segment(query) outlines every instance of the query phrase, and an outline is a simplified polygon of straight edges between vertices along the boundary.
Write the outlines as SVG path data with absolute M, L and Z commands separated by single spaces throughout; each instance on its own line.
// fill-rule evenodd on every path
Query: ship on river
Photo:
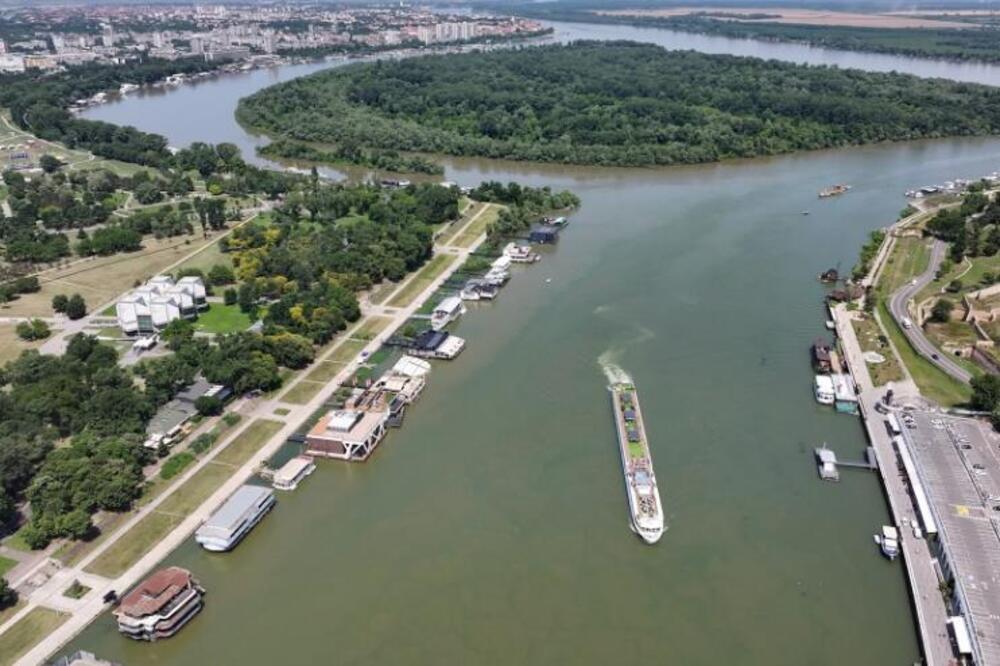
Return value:
M 633 530 L 648 544 L 656 543 L 661 537 L 664 530 L 664 516 L 636 389 L 632 383 L 617 382 L 610 385 L 614 415 Z

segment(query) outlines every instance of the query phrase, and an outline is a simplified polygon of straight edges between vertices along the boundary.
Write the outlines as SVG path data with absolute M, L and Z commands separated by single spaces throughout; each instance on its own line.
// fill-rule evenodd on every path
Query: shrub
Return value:
M 180 473 L 184 469 L 195 460 L 195 455 L 185 451 L 177 454 L 167 459 L 161 468 L 159 473 L 160 479 L 168 480 Z

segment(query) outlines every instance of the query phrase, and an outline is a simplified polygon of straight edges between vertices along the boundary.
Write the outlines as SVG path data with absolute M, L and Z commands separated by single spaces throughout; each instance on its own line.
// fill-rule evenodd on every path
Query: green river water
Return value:
M 1000 167 L 1000 140 L 952 140 L 824 152 L 703 167 L 655 170 L 603 170 L 455 160 L 447 176 L 464 184 L 491 178 L 572 188 L 584 201 L 556 248 L 546 249 L 541 263 L 519 270 L 494 304 L 472 305 L 455 330 L 470 343 L 458 361 L 436 363 L 425 394 L 367 465 L 327 461 L 294 493 L 281 494 L 276 508 L 232 554 L 209 555 L 190 540 L 165 561 L 192 569 L 208 590 L 205 610 L 174 639 L 143 645 L 121 637 L 106 613 L 70 645 L 125 664 L 713 664 L 909 664 L 920 657 L 902 566 L 881 558 L 871 536 L 888 516 L 880 487 L 872 473 L 847 470 L 838 485 L 819 482 L 810 451 L 825 440 L 847 458 L 858 458 L 866 443 L 858 420 L 820 407 L 812 400 L 808 345 L 825 331 L 818 272 L 834 265 L 849 270 L 868 231 L 894 221 L 905 189 L 958 177 L 976 177 Z M 657 546 L 644 546 L 630 530 L 602 359 L 631 372 L 639 388 L 669 529 Z M 817 190 L 840 181 L 855 185 L 848 195 L 819 202 Z M 205 128 L 207 140 L 230 140 L 233 128 Z M 130 107 L 110 107 L 106 117 L 120 123 Z M 156 120 L 132 123 L 155 130 Z

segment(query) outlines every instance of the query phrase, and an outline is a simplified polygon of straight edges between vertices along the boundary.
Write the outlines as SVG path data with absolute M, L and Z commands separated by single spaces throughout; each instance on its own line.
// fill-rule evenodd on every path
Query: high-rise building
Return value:
M 108 47 L 113 47 L 115 38 L 114 34 L 113 25 L 108 24 L 103 27 L 102 42 L 103 46 Z
M 6 43 L 4 40 L 0 39 L 0 55 L 8 53 L 7 52 L 7 48 Z

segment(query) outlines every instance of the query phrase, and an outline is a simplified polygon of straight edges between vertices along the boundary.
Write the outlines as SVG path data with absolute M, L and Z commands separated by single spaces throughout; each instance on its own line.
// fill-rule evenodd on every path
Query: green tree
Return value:
M 1000 376 L 989 374 L 985 374 L 980 376 L 974 377 L 971 381 L 971 385 L 973 392 L 971 403 L 974 408 L 984 411 L 994 412 L 1000 404 Z
M 170 321 L 160 332 L 160 337 L 166 342 L 169 349 L 176 351 L 189 341 L 194 337 L 194 325 L 187 319 L 180 318 Z
M 87 313 L 87 308 L 84 298 L 78 293 L 74 293 L 68 300 L 66 304 L 65 313 L 68 318 L 72 320 L 77 320 L 83 318 Z
M 200 396 L 194 403 L 198 413 L 204 416 L 213 416 L 221 413 L 223 406 L 221 400 L 214 396 Z
M 940 323 L 947 323 L 951 318 L 951 314 L 955 306 L 955 304 L 950 300 L 941 298 L 937 301 L 933 307 L 931 313 L 931 320 Z
M 232 288 L 227 288 L 223 293 L 224 304 L 228 306 L 235 305 L 238 301 L 239 296 L 237 290 Z
M 58 294 L 52 298 L 52 308 L 54 312 L 59 313 L 65 313 L 68 303 L 68 297 L 64 294 Z
M 45 153 L 39 159 L 39 165 L 46 174 L 51 174 L 59 170 L 64 165 L 62 161 L 52 155 Z
M 219 286 L 231 284 L 235 281 L 234 273 L 231 267 L 221 264 L 216 264 L 209 270 L 208 277 L 208 281 L 213 285 Z

